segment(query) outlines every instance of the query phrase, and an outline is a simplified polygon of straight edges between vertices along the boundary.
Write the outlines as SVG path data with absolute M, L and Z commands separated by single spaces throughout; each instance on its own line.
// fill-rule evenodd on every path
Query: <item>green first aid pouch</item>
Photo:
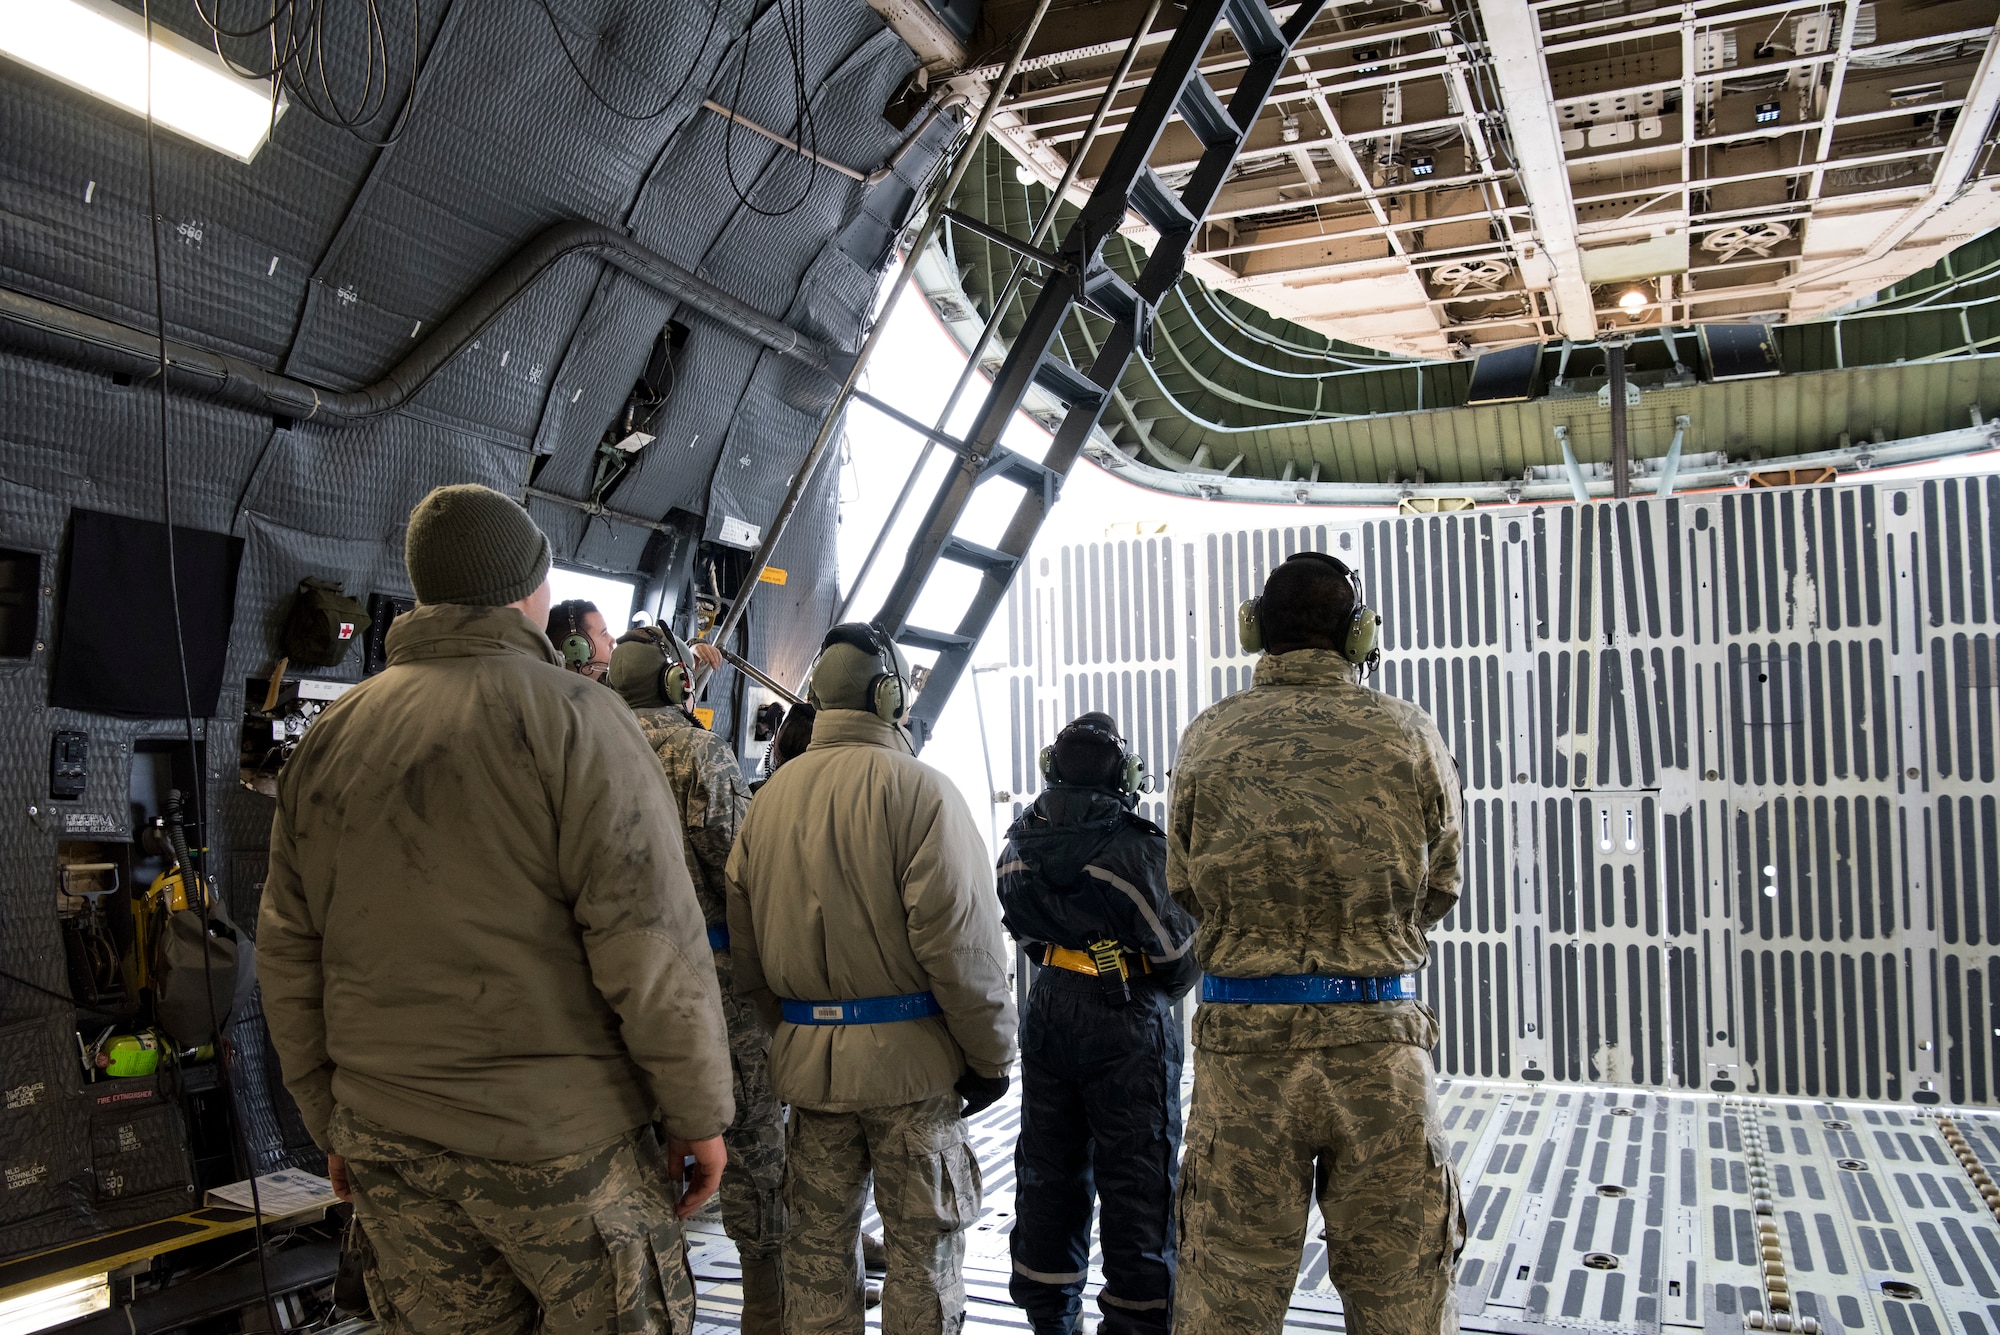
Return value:
M 282 638 L 284 654 L 293 667 L 324 668 L 338 666 L 372 623 L 361 602 L 345 595 L 341 584 L 308 577 L 301 581 L 285 621 Z

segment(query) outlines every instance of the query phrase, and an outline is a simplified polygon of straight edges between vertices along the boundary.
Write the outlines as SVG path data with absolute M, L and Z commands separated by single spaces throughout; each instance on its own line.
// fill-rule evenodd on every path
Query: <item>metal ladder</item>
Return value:
M 1041 291 L 995 377 L 967 438 L 959 440 L 903 417 L 905 423 L 954 450 L 959 457 L 930 505 L 874 624 L 898 643 L 938 654 L 909 718 L 913 743 L 922 748 L 951 695 L 1135 350 L 1149 356 L 1156 306 L 1179 279 L 1195 235 L 1295 46 L 1326 0 L 1304 0 L 1282 27 L 1263 0 L 1192 0 L 1080 215 L 1054 252 L 1032 252 L 1047 270 Z M 942 560 L 973 568 L 982 578 L 954 629 L 913 626 L 908 619 Z M 997 443 L 1032 386 L 1063 402 L 1066 410 L 1042 461 L 1037 462 Z M 977 488 L 999 478 L 1025 492 L 997 548 L 971 542 L 954 532 Z M 1147 163 L 1170 118 L 1177 112 L 1204 148 L 1187 186 L 1176 193 Z M 1105 265 L 1101 251 L 1130 208 L 1144 218 L 1161 237 L 1134 284 Z M 1218 23 L 1226 18 L 1249 61 L 1226 107 L 1197 65 Z M 1114 324 L 1086 374 L 1063 361 L 1053 350 L 1060 330 L 1078 305 Z M 1000 244 L 1027 251 L 1027 244 L 1009 237 Z

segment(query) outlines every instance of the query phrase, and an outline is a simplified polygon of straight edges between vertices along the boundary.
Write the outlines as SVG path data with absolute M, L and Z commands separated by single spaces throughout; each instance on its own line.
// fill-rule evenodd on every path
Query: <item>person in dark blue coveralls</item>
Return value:
M 1004 923 L 1036 966 L 1021 1030 L 1022 1098 L 1010 1293 L 1040 1335 L 1071 1335 L 1076 1332 L 1088 1264 L 1093 1193 L 1098 1199 L 1104 1275 L 1099 1335 L 1164 1335 L 1170 1325 L 1176 1252 L 1173 1209 L 1182 1132 L 1180 1091 L 1185 1039 L 1172 1007 L 1200 977 L 1190 946 L 1197 924 L 1166 892 L 1164 832 L 1132 812 L 1144 780 L 1144 763 L 1130 751 L 1110 716 L 1093 711 L 1069 723 L 1040 757 L 1047 789 L 1010 829 L 997 872 Z

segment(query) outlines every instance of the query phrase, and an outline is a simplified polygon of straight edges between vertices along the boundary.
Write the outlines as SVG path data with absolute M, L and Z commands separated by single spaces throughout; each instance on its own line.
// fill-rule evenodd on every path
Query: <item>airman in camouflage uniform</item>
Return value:
M 867 1298 L 858 1276 L 853 1250 L 865 1196 L 854 1187 L 873 1176 L 891 1276 L 882 1329 L 902 1335 L 933 1331 L 953 1335 L 962 1328 L 965 1299 L 962 1269 L 964 1233 L 979 1217 L 983 1180 L 961 1115 L 962 1099 L 954 1092 L 910 1103 L 862 1109 L 844 1117 L 807 1114 L 792 1119 L 789 1147 L 794 1164 L 790 1187 L 794 1229 L 786 1261 L 788 1330 L 809 1333 L 862 1329 Z M 920 1287 L 900 1282 L 921 1276 Z
M 684 1241 L 660 1145 L 646 1126 L 583 1151 L 540 1162 L 514 1163 L 454 1153 L 439 1145 L 387 1130 L 338 1106 L 327 1131 L 335 1153 L 343 1155 L 374 1259 L 363 1274 L 374 1317 L 387 1331 L 487 1335 L 500 1332 L 632 1330 L 686 1335 L 695 1328 L 695 1292 L 682 1256 Z
M 1266 584 L 1260 612 L 1266 648 L 1251 687 L 1203 712 L 1185 732 L 1170 796 L 1168 883 L 1173 896 L 1200 922 L 1195 951 L 1208 976 L 1195 1024 L 1195 1085 L 1178 1201 L 1181 1264 L 1175 1304 L 1175 1335 L 1278 1335 L 1300 1265 L 1310 1200 L 1316 1193 L 1326 1224 L 1328 1268 L 1352 1335 L 1433 1335 L 1458 1329 L 1452 1277 L 1465 1232 L 1456 1179 L 1431 1094 L 1435 1018 L 1420 1001 L 1230 1002 L 1208 999 L 1234 979 L 1269 996 L 1298 974 L 1392 980 L 1424 966 L 1430 930 L 1456 903 L 1460 836 L 1457 770 L 1430 718 L 1414 706 L 1362 686 L 1345 650 L 1356 590 L 1344 567 L 1318 555 L 1281 564 Z
M 727 939 L 725 867 L 751 799 L 736 758 L 723 739 L 703 728 L 678 705 L 686 690 L 684 674 L 677 682 L 668 674 L 693 667 L 685 646 L 656 628 L 628 633 L 613 653 L 608 680 L 636 713 L 642 733 L 660 759 L 679 807 L 689 870 L 710 934 L 727 1022 L 735 1082 L 736 1118 L 723 1136 L 729 1155 L 719 1194 L 725 1230 L 737 1249 L 743 1266 L 744 1306 L 742 1329 L 749 1335 L 776 1335 L 781 1304 L 780 1255 L 786 1228 L 784 1114 L 770 1084 L 768 1058 L 771 1035 L 750 1004 L 735 993 Z

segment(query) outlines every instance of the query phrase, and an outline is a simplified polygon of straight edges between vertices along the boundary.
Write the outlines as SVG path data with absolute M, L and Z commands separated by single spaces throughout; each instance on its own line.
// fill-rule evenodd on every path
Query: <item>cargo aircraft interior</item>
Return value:
M 631 622 L 717 651 L 686 704 L 755 781 L 832 625 L 865 621 L 912 664 L 906 736 L 920 761 L 986 748 L 965 801 L 988 858 L 1051 781 L 1037 758 L 1083 710 L 1108 712 L 1153 773 L 1136 813 L 1164 827 L 1183 730 L 1253 682 L 1237 611 L 1294 552 L 1328 552 L 1353 569 L 1382 626 L 1371 686 L 1432 718 L 1462 786 L 1460 886 L 1415 985 L 1438 1022 L 1433 1097 L 1466 1215 L 1453 1281 L 1460 1329 L 1497 1335 L 2000 1335 L 2000 6 L 1993 0 L 0 0 L 0 1333 L 394 1330 L 342 1266 L 354 1243 L 267 1026 L 255 946 L 285 768 L 340 698 L 386 669 L 391 624 L 417 609 L 404 524 L 433 487 L 477 482 L 526 507 L 560 576 L 628 594 Z M 963 1236 L 966 1335 L 1035 1330 L 1011 1296 L 1018 1091 L 967 1123 L 984 1184 Z M 686 1224 L 698 1332 L 752 1330 L 738 1249 L 713 1204 Z M 1350 1331 L 1315 1213 L 1283 1330 Z M 936 386 L 877 352 L 914 320 L 947 356 Z M 1116 485 L 1129 514 L 1066 509 L 1064 493 Z

